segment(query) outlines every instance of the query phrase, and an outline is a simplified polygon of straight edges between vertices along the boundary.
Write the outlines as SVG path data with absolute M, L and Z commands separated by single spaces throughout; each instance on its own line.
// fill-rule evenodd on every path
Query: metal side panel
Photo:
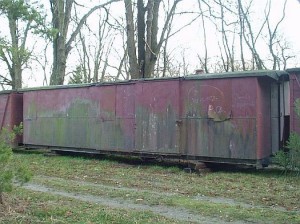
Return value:
M 148 153 L 146 152 L 165 154 L 179 154 L 177 123 L 179 116 L 179 80 L 172 80 L 170 81 L 140 82 L 136 84 L 136 99 L 135 103 L 136 125 L 135 135 L 136 137 L 136 150 Z
M 272 83 L 271 86 L 271 124 L 272 148 L 272 153 L 274 153 L 278 151 L 280 147 L 279 143 L 280 141 L 280 125 L 279 118 L 280 120 L 279 97 L 279 91 L 278 84 L 276 83 Z

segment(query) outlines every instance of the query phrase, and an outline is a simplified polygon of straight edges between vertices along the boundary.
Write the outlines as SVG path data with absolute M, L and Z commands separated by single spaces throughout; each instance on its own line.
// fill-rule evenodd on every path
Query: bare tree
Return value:
M 208 54 L 207 39 L 206 28 L 204 12 L 202 5 L 203 4 L 200 0 L 198 1 L 198 5 L 200 12 L 201 16 L 201 20 L 203 32 L 203 39 L 204 53 L 204 57 L 203 61 L 202 59 L 198 53 L 198 58 L 204 69 L 205 73 L 209 73 L 208 66 Z
M 226 22 L 227 20 L 225 16 L 225 9 L 227 9 L 223 4 L 221 0 L 217 0 L 219 1 L 217 2 L 220 8 L 220 13 L 221 27 L 220 31 L 222 35 L 222 45 L 224 50 L 225 56 L 226 57 L 222 59 L 224 67 L 224 68 L 226 72 L 235 70 L 234 65 L 234 47 L 235 27 L 232 28 L 234 29 L 229 29 L 231 25 L 233 25 L 237 22 L 232 22 L 229 24 Z M 231 33 L 231 35 L 233 39 L 232 43 L 229 43 L 229 37 L 228 33 Z
M 287 0 L 284 1 L 281 14 L 276 13 L 279 18 L 277 22 L 274 22 L 273 8 L 270 0 L 267 1 L 265 9 L 261 9 L 262 13 L 253 12 L 255 6 L 253 0 L 246 1 L 236 0 L 213 0 L 209 1 L 203 0 L 198 0 L 199 12 L 202 16 L 200 21 L 205 40 L 205 33 L 206 23 L 204 23 L 204 17 L 215 25 L 216 31 L 220 34 L 216 41 L 219 47 L 218 66 L 213 66 L 219 71 L 228 71 L 256 69 L 278 69 L 286 66 L 286 61 L 293 57 L 289 54 L 287 45 L 283 43 L 279 28 L 285 17 L 285 13 Z M 205 41 L 203 41 L 203 53 L 198 53 L 199 61 L 203 68 L 212 67 L 211 65 L 206 65 L 209 52 Z M 261 19 L 253 19 L 253 15 L 259 16 Z M 237 44 L 234 40 L 238 39 Z M 222 64 L 222 68 L 218 67 Z
M 44 48 L 42 50 L 42 55 L 38 56 L 34 56 L 33 58 L 34 62 L 35 60 L 41 68 L 43 72 L 43 86 L 47 86 L 48 84 L 48 68 L 49 62 L 47 54 L 48 49 L 50 42 L 51 41 L 47 41 Z
M 118 51 L 116 52 L 119 59 L 119 63 L 117 67 L 116 68 L 117 71 L 116 80 L 120 80 L 121 75 L 123 80 L 127 80 L 131 78 L 129 76 L 130 74 L 127 61 L 128 61 L 128 47 L 126 44 L 126 34 L 125 27 L 124 27 L 120 24 L 119 23 L 119 27 L 123 28 L 119 30 L 121 35 L 123 44 L 122 43 L 122 48 L 123 52 L 122 53 Z
M 278 30 L 279 26 L 283 21 L 285 17 L 285 12 L 286 8 L 287 0 L 285 0 L 283 5 L 281 18 L 279 20 L 275 25 L 274 29 L 272 29 L 270 22 L 271 3 L 271 1 L 268 1 L 265 11 L 265 15 L 267 27 L 268 35 L 268 46 L 272 59 L 273 63 L 272 64 L 272 69 L 275 70 L 280 67 L 279 62 L 280 64 L 280 60 L 281 54 L 277 54 L 277 52 L 275 52 L 274 46 L 279 44 L 281 41 L 282 40 L 278 39 Z
M 127 35 L 127 48 L 129 60 L 130 69 L 130 73 L 132 78 L 145 78 L 150 77 L 153 73 L 156 62 L 162 46 L 166 38 L 171 21 L 176 9 L 177 5 L 181 0 L 174 0 L 165 18 L 160 35 L 159 36 L 158 29 L 158 23 L 160 4 L 164 1 L 160 0 L 148 0 L 146 4 L 143 0 L 137 0 L 137 23 L 138 29 L 135 28 L 134 17 L 134 3 L 130 0 L 124 0 L 125 6 L 126 15 Z M 137 49 L 136 46 L 136 40 L 135 31 L 137 31 Z
M 282 38 L 282 40 L 278 42 L 278 51 L 280 56 L 280 60 L 282 67 L 278 67 L 279 71 L 281 69 L 285 70 L 287 68 L 288 60 L 289 60 L 296 57 L 295 55 L 291 55 L 290 52 L 291 48 L 286 40 Z M 287 52 L 288 50 L 288 54 Z
M 100 11 L 92 18 L 93 22 L 92 27 L 89 20 L 86 22 L 79 33 L 79 37 L 75 45 L 79 59 L 79 64 L 76 68 L 72 73 L 72 77 L 71 78 L 77 82 L 98 82 L 106 81 L 108 76 L 110 80 L 119 80 L 121 75 L 125 79 L 122 74 L 126 55 L 125 52 L 127 48 L 121 49 L 119 48 L 126 47 L 126 44 L 121 44 L 124 39 L 125 30 L 122 17 L 115 18 L 114 16 L 110 14 L 111 8 L 105 7 L 106 14 Z M 76 22 L 79 22 L 78 16 L 75 9 Z M 111 75 L 109 74 L 116 70 L 116 72 Z M 117 57 L 119 61 L 113 58 Z M 80 65 L 80 69 L 77 68 Z M 78 74 L 80 71 L 81 75 Z
M 50 85 L 63 84 L 64 82 L 66 68 L 67 58 L 72 48 L 72 44 L 79 33 L 79 32 L 89 16 L 97 10 L 102 8 L 114 2 L 121 1 L 119 0 L 111 0 L 99 5 L 97 5 L 92 8 L 85 14 L 82 17 L 72 33 L 68 34 L 72 11 L 73 6 L 75 2 L 74 0 L 49 0 L 51 8 L 52 16 L 52 26 L 57 32 L 53 39 L 53 67 L 50 81 Z
M 245 71 L 246 69 L 246 64 L 244 54 L 244 46 L 243 35 L 245 31 L 244 28 L 244 22 L 245 24 L 244 18 L 243 16 L 241 7 L 238 7 L 238 13 L 239 29 L 239 39 L 240 51 L 240 55 L 242 67 L 242 70 Z M 238 4 L 239 6 L 239 3 Z
M 80 64 L 83 74 L 83 81 L 84 83 L 88 83 L 91 82 L 92 78 L 91 77 L 92 69 L 90 64 L 91 62 L 90 56 L 88 52 L 88 48 L 86 43 L 86 39 L 80 30 L 79 37 L 82 49 L 77 49 L 80 60 Z M 80 47 L 76 45 L 76 49 Z
M 258 54 L 256 43 L 257 45 L 257 41 L 262 33 L 262 32 L 267 20 L 264 20 L 257 34 L 255 34 L 252 27 L 252 23 L 250 22 L 249 9 L 251 7 L 252 1 L 249 3 L 248 7 L 244 8 L 244 7 L 241 0 L 238 0 L 238 5 L 239 11 L 242 15 L 244 24 L 242 24 L 243 26 L 243 35 L 245 42 L 250 50 L 256 66 L 258 70 L 259 69 L 264 69 L 266 68 L 262 59 L 261 58 L 259 52 Z

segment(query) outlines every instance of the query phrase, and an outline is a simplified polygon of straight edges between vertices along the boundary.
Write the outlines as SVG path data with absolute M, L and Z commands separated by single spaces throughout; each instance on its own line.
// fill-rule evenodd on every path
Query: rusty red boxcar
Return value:
M 20 93 L 12 91 L 2 91 L 0 94 L 0 129 L 5 128 L 9 129 L 10 130 L 15 126 L 20 125 L 23 119 L 23 98 L 22 100 L 23 95 Z M 14 147 L 15 146 L 22 143 L 22 136 L 17 136 L 13 143 Z
M 282 111 L 282 106 L 286 107 L 286 100 L 287 91 L 282 91 L 288 80 L 288 73 L 275 71 L 253 71 L 232 73 L 191 75 L 187 77 L 143 80 L 135 80 L 124 82 L 41 88 L 24 91 L 24 145 L 50 147 L 61 150 L 80 151 L 99 153 L 110 152 L 144 156 L 158 156 L 190 160 L 237 163 L 261 163 L 279 149 L 284 133 L 284 115 L 288 116 L 288 111 Z

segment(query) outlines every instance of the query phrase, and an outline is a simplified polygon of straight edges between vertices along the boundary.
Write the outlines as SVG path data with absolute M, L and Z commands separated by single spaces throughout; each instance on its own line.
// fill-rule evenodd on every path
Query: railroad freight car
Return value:
M 23 117 L 24 127 L 23 144 L 29 147 L 48 147 L 58 150 L 81 152 L 126 154 L 147 157 L 163 157 L 175 159 L 217 162 L 257 164 L 265 163 L 271 154 L 277 151 L 284 138 L 285 126 L 284 117 L 289 117 L 289 111 L 284 109 L 289 107 L 288 90 L 289 75 L 285 72 L 271 71 L 251 71 L 234 73 L 193 75 L 186 77 L 159 79 L 133 80 L 124 82 L 52 87 L 27 90 L 23 91 Z
M 13 130 L 11 129 L 15 126 L 20 125 L 23 119 L 23 103 L 22 94 L 14 91 L 2 91 L 0 94 L 0 129 L 5 128 L 9 129 L 7 130 Z M 13 146 L 16 146 L 22 143 L 22 136 L 17 136 L 15 140 L 12 142 Z

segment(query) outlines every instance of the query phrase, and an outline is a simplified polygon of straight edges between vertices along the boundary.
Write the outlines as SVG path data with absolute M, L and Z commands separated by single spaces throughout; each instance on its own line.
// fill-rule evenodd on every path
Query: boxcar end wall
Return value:
M 12 91 L 4 91 L 0 93 L 0 129 L 5 128 L 9 129 L 7 130 L 12 130 L 12 128 L 16 125 L 20 125 L 20 124 L 23 120 L 23 95 L 20 93 Z M 13 146 L 16 146 L 22 143 L 22 135 L 17 135 L 16 138 L 12 143 Z

